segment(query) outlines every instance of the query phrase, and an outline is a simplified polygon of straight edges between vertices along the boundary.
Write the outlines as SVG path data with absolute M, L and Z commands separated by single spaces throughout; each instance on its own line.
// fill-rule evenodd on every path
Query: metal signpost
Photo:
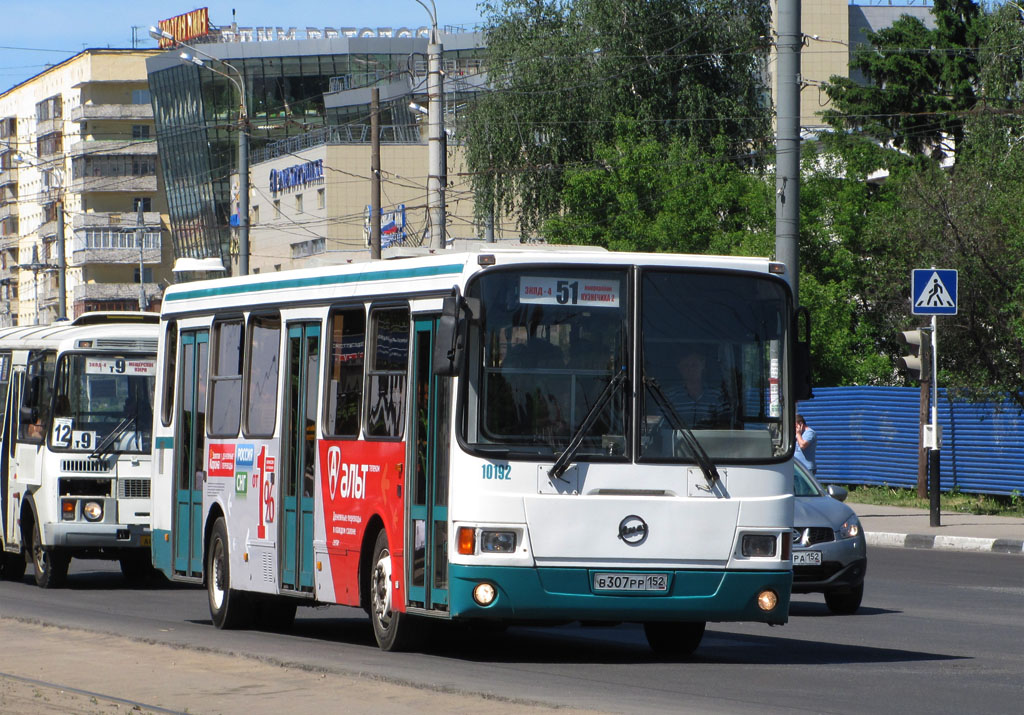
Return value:
M 931 366 L 932 376 L 931 423 L 923 426 L 923 443 L 929 454 L 929 470 L 930 526 L 940 526 L 940 464 L 941 430 L 937 418 L 937 400 L 938 394 L 937 371 L 937 315 L 956 315 L 958 306 L 958 270 L 932 268 L 928 269 L 915 269 L 912 273 L 911 307 L 913 315 L 931 315 Z

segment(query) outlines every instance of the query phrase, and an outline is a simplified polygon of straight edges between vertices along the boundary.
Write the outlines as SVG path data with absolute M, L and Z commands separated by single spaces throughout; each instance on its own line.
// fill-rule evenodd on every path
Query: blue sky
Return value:
M 56 64 L 88 47 L 132 47 L 132 26 L 138 26 L 139 47 L 155 47 L 156 43 L 148 37 L 148 27 L 163 19 L 208 6 L 212 25 L 229 25 L 232 21 L 232 8 L 239 26 L 297 27 L 301 32 L 306 27 L 418 27 L 430 24 L 428 12 L 414 0 L 344 0 L 333 2 L 310 0 L 239 0 L 192 3 L 188 0 L 101 0 L 97 3 L 78 0 L 2 0 L 4 21 L 0 28 L 0 91 L 4 91 L 44 70 L 48 64 Z M 481 20 L 476 0 L 435 0 L 439 26 L 450 25 L 472 26 Z

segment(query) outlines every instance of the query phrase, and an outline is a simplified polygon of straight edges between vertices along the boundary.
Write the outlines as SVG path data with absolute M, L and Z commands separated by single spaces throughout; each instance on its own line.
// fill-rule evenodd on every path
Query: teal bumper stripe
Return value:
M 591 587 L 593 569 L 555 568 L 475 567 L 451 564 L 449 590 L 451 615 L 456 618 L 516 620 L 701 621 L 743 621 L 782 624 L 787 622 L 793 575 L 788 571 L 646 571 L 653 573 L 668 573 L 671 579 L 668 592 L 663 594 L 646 594 L 622 592 L 613 594 L 595 593 Z M 482 608 L 472 598 L 472 589 L 482 581 L 493 583 L 499 595 L 491 605 Z M 772 589 L 778 596 L 778 604 L 772 612 L 766 613 L 756 605 L 757 594 L 766 589 Z M 616 572 L 620 569 L 607 569 L 600 572 Z
M 388 280 L 400 280 L 462 273 L 464 267 L 461 263 L 444 265 L 412 268 L 393 269 L 346 274 L 323 275 L 300 278 L 294 278 L 253 282 L 237 283 L 216 287 L 177 291 L 169 290 L 165 296 L 165 301 L 178 301 L 191 299 L 233 295 L 294 288 L 308 288 L 341 285 L 356 282 L 366 282 Z

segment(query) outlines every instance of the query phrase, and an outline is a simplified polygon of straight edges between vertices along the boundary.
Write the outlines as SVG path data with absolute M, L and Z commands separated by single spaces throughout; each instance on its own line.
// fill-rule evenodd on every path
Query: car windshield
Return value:
M 564 448 L 580 429 L 591 411 L 595 413 L 580 438 L 579 455 L 620 455 L 625 454 L 627 421 L 625 381 L 617 382 L 599 407 L 594 409 L 614 376 L 628 364 L 625 341 L 629 301 L 626 294 L 627 276 L 625 270 L 562 268 L 485 274 L 469 288 L 469 295 L 481 299 L 481 315 L 471 335 L 470 366 L 480 400 L 466 412 L 469 440 L 482 447 L 506 447 L 515 451 L 548 454 Z
M 92 451 L 116 431 L 107 451 L 117 452 L 147 453 L 151 450 L 152 406 L 157 361 L 153 355 L 118 355 L 70 354 L 62 357 L 58 368 L 50 444 L 55 450 Z
M 794 462 L 794 496 L 801 497 L 816 497 L 825 496 L 825 492 L 820 487 L 814 479 L 806 471 L 800 464 Z

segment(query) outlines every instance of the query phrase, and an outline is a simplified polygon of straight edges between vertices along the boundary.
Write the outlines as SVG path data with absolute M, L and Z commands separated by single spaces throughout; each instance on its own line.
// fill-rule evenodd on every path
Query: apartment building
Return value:
M 63 242 L 66 317 L 71 318 L 93 310 L 140 309 L 140 280 L 145 294 L 143 309 L 158 309 L 163 285 L 171 280 L 166 204 L 160 181 L 153 118 L 145 62 L 156 50 L 114 49 L 87 49 L 0 94 L 0 325 L 47 324 L 59 318 L 60 246 Z M 141 206 L 143 222 L 139 230 L 138 211 Z

